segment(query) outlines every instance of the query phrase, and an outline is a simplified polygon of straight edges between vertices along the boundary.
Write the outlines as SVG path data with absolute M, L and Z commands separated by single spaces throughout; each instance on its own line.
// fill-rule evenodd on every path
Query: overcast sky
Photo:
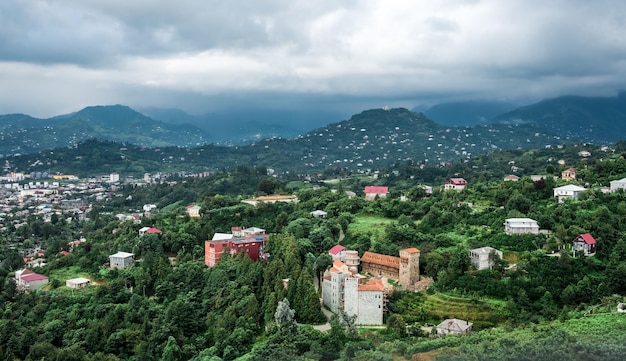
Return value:
M 195 0 L 160 1 L 132 0 L 0 0 L 0 114 L 19 112 L 44 117 L 71 112 L 95 104 L 122 104 L 138 107 L 180 108 L 194 114 L 243 105 L 294 108 L 326 107 L 351 112 L 388 105 L 407 107 L 461 99 L 489 99 L 527 102 L 565 94 L 612 95 L 626 87 L 626 1 L 546 0 L 442 0 L 438 1 L 320 0 L 231 0 L 227 1 Z

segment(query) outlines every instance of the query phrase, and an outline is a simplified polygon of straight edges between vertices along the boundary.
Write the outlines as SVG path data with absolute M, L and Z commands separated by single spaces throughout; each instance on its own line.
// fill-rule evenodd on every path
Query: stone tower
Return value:
M 399 280 L 400 285 L 405 288 L 408 288 L 413 285 L 420 280 L 419 269 L 419 265 L 420 251 L 415 248 L 408 248 L 406 249 L 400 250 L 400 257 Z

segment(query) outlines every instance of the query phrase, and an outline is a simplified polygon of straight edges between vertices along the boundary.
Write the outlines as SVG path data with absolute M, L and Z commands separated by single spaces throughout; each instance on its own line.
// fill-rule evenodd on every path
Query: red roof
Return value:
M 64 256 L 66 256 L 70 254 L 70 252 L 65 251 L 61 251 L 60 254 Z
M 387 194 L 388 192 L 388 187 L 386 186 L 366 186 L 364 190 L 364 193 L 384 194 Z
M 152 234 L 157 233 L 162 233 L 162 231 L 156 228 L 153 227 L 146 230 L 146 233 Z
M 581 239 L 587 244 L 596 244 L 596 240 L 589 234 L 583 234 L 579 236 L 579 239 Z
M 366 283 L 358 285 L 358 291 L 372 291 L 383 292 L 384 290 L 384 286 L 381 279 L 374 278 L 370 278 Z
M 329 250 L 329 254 L 334 255 L 336 255 L 342 251 L 344 251 L 346 248 L 343 246 L 339 245 L 335 245 Z
M 23 275 L 20 277 L 21 281 L 25 282 L 29 282 L 41 280 L 48 279 L 48 277 L 44 275 L 34 273 L 32 274 L 31 274 L 24 276 Z
M 445 182 L 448 184 L 461 185 L 466 185 L 467 183 L 467 181 L 463 178 L 451 178 Z

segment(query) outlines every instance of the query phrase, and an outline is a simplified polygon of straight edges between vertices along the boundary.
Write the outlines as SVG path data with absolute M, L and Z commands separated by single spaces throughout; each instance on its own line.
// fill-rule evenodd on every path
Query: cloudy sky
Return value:
M 564 94 L 613 95 L 626 85 L 626 2 L 618 0 L 485 0 L 382 1 L 374 0 L 288 0 L 223 1 L 203 0 L 153 1 L 143 0 L 1 0 L 0 5 L 0 114 L 19 112 L 44 117 L 70 112 L 94 104 L 122 104 L 139 107 L 181 108 L 193 114 L 240 106 L 295 108 L 327 107 L 352 113 L 385 105 L 409 107 L 452 100 L 485 99 L 527 102 Z

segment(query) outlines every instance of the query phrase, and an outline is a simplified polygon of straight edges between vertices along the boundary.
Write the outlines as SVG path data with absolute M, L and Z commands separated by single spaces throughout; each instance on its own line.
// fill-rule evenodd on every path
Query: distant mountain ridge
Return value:
M 416 107 L 412 111 L 421 112 L 439 124 L 443 125 L 462 126 L 470 126 L 484 124 L 489 120 L 499 115 L 517 108 L 518 106 L 513 103 L 498 101 L 461 101 L 457 102 L 449 102 L 437 104 L 430 107 Z
M 75 113 L 53 117 L 48 119 L 38 119 L 22 114 L 0 115 L 0 154 L 31 153 L 74 144 L 78 142 L 93 138 L 131 143 L 136 145 L 152 147 L 173 146 L 197 146 L 208 143 L 210 137 L 206 132 L 194 126 L 182 124 L 177 126 L 154 120 L 126 106 L 118 105 L 111 106 L 93 106 L 87 107 Z
M 501 123 L 512 124 L 534 124 L 545 128 L 566 139 L 576 139 L 582 141 L 601 144 L 612 143 L 626 139 L 626 92 L 621 91 L 616 97 L 596 97 L 564 96 L 543 101 L 516 109 L 493 118 L 489 123 L 494 124 Z

